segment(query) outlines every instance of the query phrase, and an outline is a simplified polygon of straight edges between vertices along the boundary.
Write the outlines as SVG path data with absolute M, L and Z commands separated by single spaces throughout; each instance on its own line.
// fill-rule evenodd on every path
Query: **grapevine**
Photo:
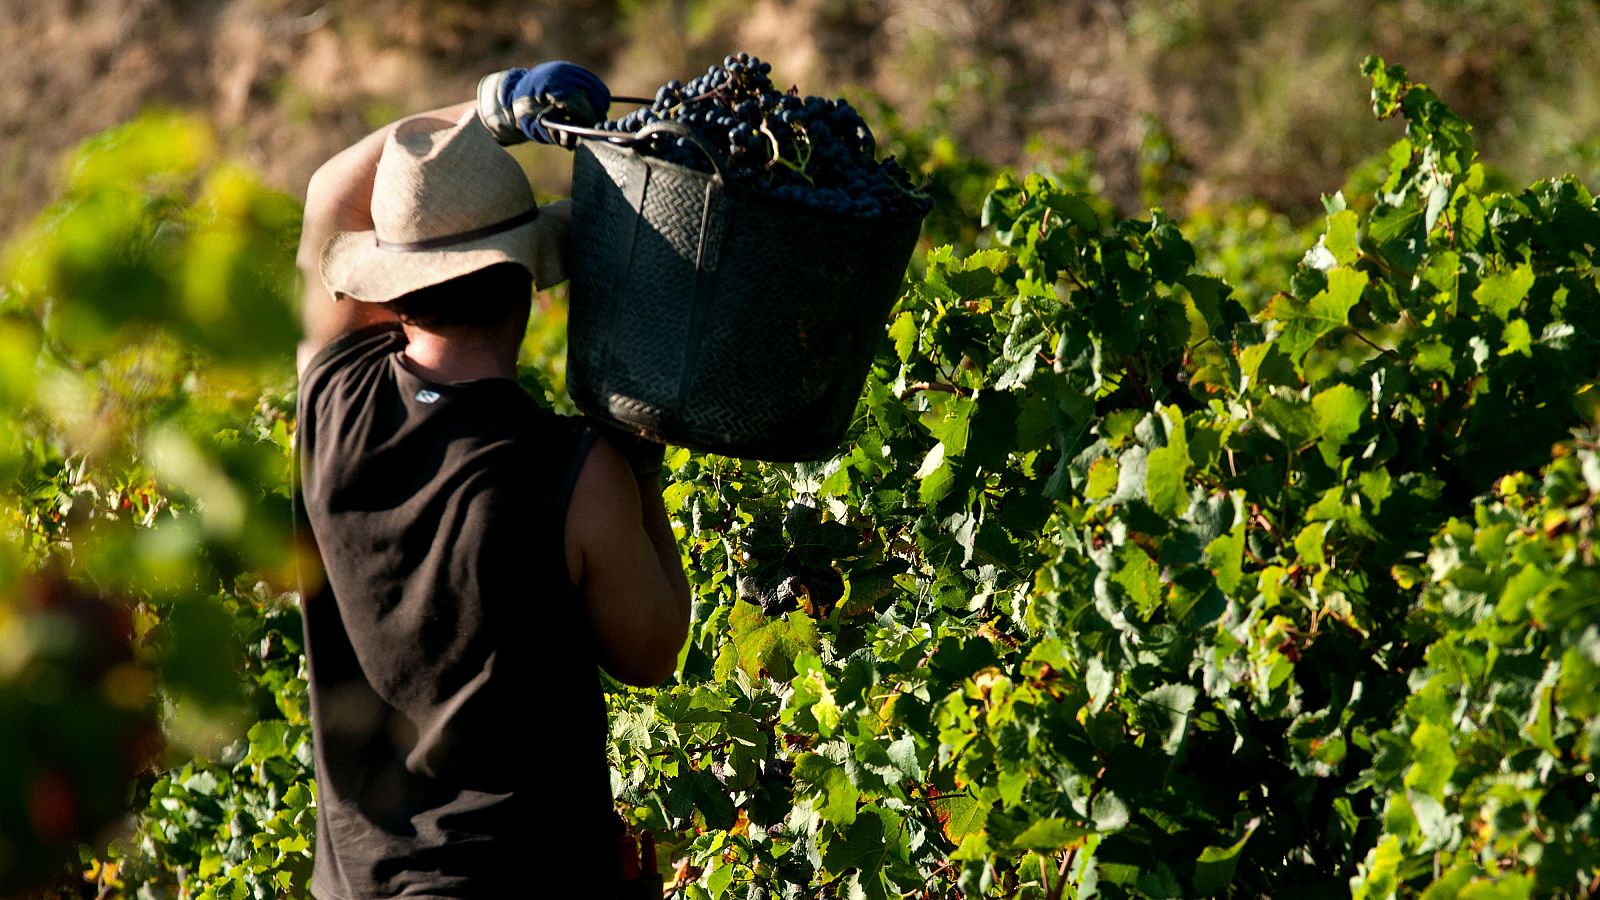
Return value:
M 1105 202 L 1043 175 L 990 177 L 988 198 L 963 203 L 909 277 L 879 346 L 847 441 L 832 459 L 782 466 L 669 449 L 665 493 L 695 593 L 694 622 L 677 676 L 656 690 L 609 690 L 609 752 L 619 814 L 658 837 L 663 876 L 691 900 L 1248 897 L 1471 898 L 1593 897 L 1600 892 L 1600 559 L 1600 279 L 1600 202 L 1573 176 L 1504 191 L 1476 153 L 1468 123 L 1402 69 L 1373 59 L 1367 66 L 1376 113 L 1402 128 L 1373 192 L 1329 196 L 1318 222 L 1229 264 L 1218 247 L 1264 245 L 1259 225 L 1112 217 Z M 261 285 L 256 323 L 290 310 L 287 201 L 229 172 L 208 178 L 179 121 L 149 120 L 107 135 L 82 153 L 64 201 L 23 236 L 15 291 L 1 300 L 0 364 L 0 471 L 7 473 L 0 690 L 11 722 L 6 839 L 32 825 L 34 841 L 0 857 L 0 893 L 16 897 L 77 858 L 69 894 L 267 898 L 302 894 L 314 844 L 315 798 L 302 651 L 287 532 L 292 389 L 230 367 L 270 357 L 287 383 L 292 334 L 193 325 L 215 279 L 172 275 L 236 270 L 235 285 Z M 170 744 L 165 766 L 137 782 L 134 833 L 106 845 L 88 801 L 115 796 L 128 745 L 157 705 Z M 137 644 L 93 667 L 63 606 L 19 601 L 41 583 L 72 597 L 131 604 Z M 820 143 L 789 140 L 769 119 L 749 157 L 761 177 L 824 184 Z M 75 785 L 81 818 L 40 817 L 26 790 L 44 754 L 108 780 Z M 664 114 L 724 107 L 732 74 L 708 75 Z M 527 344 L 557 377 L 563 318 L 552 303 Z M 564 751 L 535 694 L 509 714 L 552 729 L 546 753 Z M 580 884 L 593 873 L 543 860 L 533 877 Z M 528 757 L 531 778 L 561 777 L 549 755 Z

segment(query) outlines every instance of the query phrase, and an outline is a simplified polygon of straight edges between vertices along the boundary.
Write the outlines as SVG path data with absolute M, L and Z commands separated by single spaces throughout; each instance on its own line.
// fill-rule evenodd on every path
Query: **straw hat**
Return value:
M 540 289 L 565 279 L 562 252 L 570 212 L 565 202 L 539 209 L 521 167 L 490 135 L 472 110 L 454 124 L 438 118 L 414 117 L 400 122 L 388 137 L 377 165 L 371 205 L 373 230 L 336 232 L 323 247 L 319 270 L 329 293 L 370 302 L 386 302 L 413 291 L 501 263 L 518 263 L 530 271 Z

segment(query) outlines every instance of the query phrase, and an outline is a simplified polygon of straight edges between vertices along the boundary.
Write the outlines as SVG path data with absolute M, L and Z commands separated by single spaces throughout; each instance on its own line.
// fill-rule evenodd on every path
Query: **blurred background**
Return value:
M 1079 153 L 1087 158 L 1103 194 L 1125 213 L 1154 201 L 1182 211 L 1246 198 L 1298 218 L 1339 187 L 1347 169 L 1386 146 L 1395 131 L 1372 121 L 1357 65 L 1370 52 L 1404 63 L 1477 125 L 1480 151 L 1517 182 L 1560 171 L 1594 178 L 1600 161 L 1600 4 L 1587 0 L 874 0 L 540 0 L 536 2 L 432 0 L 4 0 L 0 10 L 0 234 L 13 232 L 61 188 L 60 151 L 154 103 L 197 111 L 219 127 L 225 145 L 263 173 L 266 184 L 299 197 L 314 166 L 368 130 L 396 116 L 469 97 L 479 75 L 498 68 L 561 57 L 595 68 L 620 94 L 648 94 L 666 78 L 691 75 L 725 53 L 743 48 L 774 63 L 776 75 L 809 93 L 846 96 L 864 109 L 879 95 L 912 126 L 937 128 L 963 153 L 996 165 L 1030 166 Z M 561 191 L 565 160 L 533 165 L 543 191 Z
M 1181 222 L 1203 268 L 1228 280 L 1248 306 L 1274 295 L 1320 232 L 1323 195 L 1370 198 L 1400 123 L 1374 120 L 1359 62 L 1372 52 L 1404 64 L 1474 124 L 1478 147 L 1495 182 L 1511 187 L 1566 172 L 1600 183 L 1600 4 L 1590 0 L 790 0 L 568 0 L 461 2 L 450 0 L 0 0 L 0 896 L 17 896 L 65 876 L 83 896 L 279 896 L 306 878 L 314 807 L 289 508 L 288 457 L 294 412 L 295 247 L 306 180 L 323 159 L 395 117 L 468 98 L 483 73 L 560 57 L 594 68 L 618 94 L 643 94 L 743 49 L 774 63 L 774 78 L 806 93 L 850 98 L 887 147 L 928 178 L 939 207 L 924 226 L 924 244 L 981 244 L 976 211 L 1000 169 L 1042 170 L 1090 196 L 1101 212 L 1140 217 L 1160 205 Z M 564 320 L 561 291 L 545 298 L 525 346 L 529 387 L 561 403 Z M 571 160 L 561 149 L 518 148 L 542 194 L 563 193 Z

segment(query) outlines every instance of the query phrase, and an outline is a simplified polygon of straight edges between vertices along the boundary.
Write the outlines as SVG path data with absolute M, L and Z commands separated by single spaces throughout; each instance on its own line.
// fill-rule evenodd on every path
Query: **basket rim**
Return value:
M 635 149 L 605 139 L 593 138 L 579 138 L 579 147 L 594 150 L 596 145 L 604 146 L 608 151 L 640 159 L 648 166 L 657 166 L 675 173 L 689 176 L 703 182 L 715 182 L 731 195 L 738 197 L 746 197 L 781 208 L 810 214 L 820 219 L 863 224 L 904 224 L 917 223 L 919 227 L 932 211 L 932 205 L 921 213 L 913 216 L 901 215 L 885 215 L 869 217 L 851 215 L 784 198 L 727 180 L 719 174 L 710 174 L 657 157 L 641 153 Z

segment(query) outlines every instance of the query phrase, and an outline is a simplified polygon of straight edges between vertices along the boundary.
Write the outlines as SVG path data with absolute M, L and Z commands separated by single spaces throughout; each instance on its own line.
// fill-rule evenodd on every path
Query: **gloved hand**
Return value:
M 545 129 L 539 120 L 547 114 L 554 120 L 587 126 L 600 122 L 609 107 L 610 93 L 605 84 L 589 70 L 565 61 L 547 61 L 531 69 L 515 68 L 489 74 L 479 81 L 477 96 L 477 109 L 480 120 L 501 145 L 511 145 L 530 139 L 542 143 L 569 146 L 572 142 L 556 129 Z
M 606 422 L 591 419 L 590 423 L 597 433 L 603 436 L 617 449 L 639 480 L 655 482 L 659 480 L 663 465 L 664 446 L 637 434 Z

